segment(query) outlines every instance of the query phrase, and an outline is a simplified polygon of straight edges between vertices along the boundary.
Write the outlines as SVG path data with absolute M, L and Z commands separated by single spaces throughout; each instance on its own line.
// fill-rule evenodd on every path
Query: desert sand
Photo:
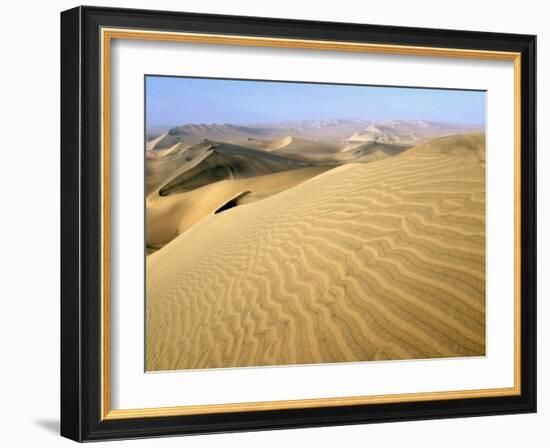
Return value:
M 232 144 L 189 141 L 178 150 L 175 138 L 157 150 L 150 144 L 148 151 L 167 151 L 148 156 L 147 211 L 146 321 L 146 370 L 167 370 L 474 356 L 485 355 L 485 135 L 477 132 L 441 136 L 414 134 L 406 127 L 399 138 L 392 137 L 399 126 L 390 124 L 354 132 L 359 140 L 343 140 L 337 150 L 332 140 L 316 152 L 304 131 L 299 138 L 277 136 L 261 149 L 257 139 L 246 149 L 244 136 L 231 129 Z M 306 146 L 314 157 L 291 158 L 292 144 Z

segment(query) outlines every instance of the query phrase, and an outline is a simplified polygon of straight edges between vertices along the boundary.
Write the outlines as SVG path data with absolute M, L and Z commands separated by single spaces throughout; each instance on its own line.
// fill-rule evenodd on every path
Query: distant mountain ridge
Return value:
M 483 131 L 482 125 L 448 123 L 422 120 L 401 120 L 371 121 L 356 119 L 335 119 L 329 120 L 294 121 L 253 125 L 217 124 L 187 124 L 173 127 L 155 139 L 155 144 L 150 140 L 147 149 L 168 149 L 181 142 L 198 143 L 204 140 L 218 141 L 229 143 L 242 143 L 248 140 L 263 140 L 267 142 L 289 137 L 290 136 L 314 141 L 318 140 L 329 141 L 335 143 L 370 142 L 377 143 L 411 145 L 418 144 L 435 137 L 468 132 Z

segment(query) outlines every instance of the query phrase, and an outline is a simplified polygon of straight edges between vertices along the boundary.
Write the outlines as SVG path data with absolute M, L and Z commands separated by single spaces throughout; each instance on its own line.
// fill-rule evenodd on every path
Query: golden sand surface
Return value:
M 261 179 L 224 180 L 190 192 L 154 199 L 172 201 L 178 205 L 162 205 L 168 209 L 151 220 L 166 223 L 151 231 L 174 233 L 157 240 L 169 242 L 146 259 L 146 369 L 150 371 L 184 369 L 280 365 L 473 356 L 485 355 L 485 135 L 469 134 L 441 138 L 391 157 L 365 163 L 350 163 L 329 169 L 276 173 Z M 242 191 L 255 191 L 254 182 L 266 182 L 262 188 L 270 193 L 218 213 L 212 211 L 224 201 Z

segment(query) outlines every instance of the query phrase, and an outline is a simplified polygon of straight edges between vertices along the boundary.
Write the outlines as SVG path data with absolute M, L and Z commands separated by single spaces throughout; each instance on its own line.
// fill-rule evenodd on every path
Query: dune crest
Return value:
M 441 137 L 407 150 L 404 154 L 445 154 L 471 158 L 475 158 L 481 162 L 485 162 L 485 133 L 470 133 Z
M 293 137 L 289 135 L 279 140 L 276 140 L 268 144 L 267 147 L 268 150 L 276 150 L 284 148 L 291 144 L 293 141 Z

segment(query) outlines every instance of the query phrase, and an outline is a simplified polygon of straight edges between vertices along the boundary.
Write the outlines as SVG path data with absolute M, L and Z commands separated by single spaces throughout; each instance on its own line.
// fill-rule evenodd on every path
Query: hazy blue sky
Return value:
M 359 118 L 367 120 L 406 119 L 419 119 L 458 123 L 485 124 L 485 92 L 448 90 L 317 84 L 166 77 L 146 76 L 146 127 L 194 123 L 217 123 L 250 124 L 283 121 L 343 118 Z

